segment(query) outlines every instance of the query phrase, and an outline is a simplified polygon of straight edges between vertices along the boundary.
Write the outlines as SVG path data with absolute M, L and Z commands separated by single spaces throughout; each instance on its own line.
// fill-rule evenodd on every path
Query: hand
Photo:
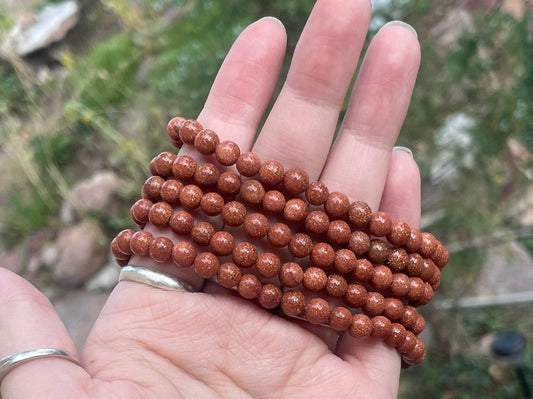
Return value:
M 82 367 L 60 359 L 34 360 L 15 369 L 4 379 L 1 388 L 2 398 L 174 398 L 243 397 L 266 398 L 319 397 L 393 398 L 397 396 L 400 362 L 397 352 L 375 338 L 354 339 L 347 332 L 338 336 L 333 330 L 284 319 L 261 309 L 256 305 L 193 277 L 188 269 L 178 270 L 172 265 L 158 266 L 160 270 L 169 271 L 207 293 L 170 292 L 132 282 L 121 282 L 111 294 L 87 341 L 81 357 Z M 203 125 L 217 132 L 221 138 L 236 141 L 244 151 L 252 148 L 263 160 L 276 159 L 286 167 L 300 166 L 309 173 L 311 182 L 320 178 L 332 191 L 343 191 L 353 200 L 362 200 L 413 226 L 418 226 L 420 209 L 420 181 L 417 166 L 408 152 L 392 150 L 405 116 L 419 65 L 419 47 L 415 34 L 400 24 L 390 24 L 376 34 L 366 54 L 335 145 L 330 149 L 340 110 L 364 42 L 371 12 L 369 0 L 318 0 L 299 41 L 286 81 L 255 143 L 253 139 L 278 80 L 286 43 L 285 30 L 277 20 L 265 18 L 249 26 L 236 40 L 218 74 L 204 108 L 198 118 Z M 45 297 L 20 277 L 0 268 L 0 357 L 28 349 L 54 347 L 75 353 L 75 348 L 59 318 Z M 155 266 L 145 259 L 137 259 L 131 264 Z

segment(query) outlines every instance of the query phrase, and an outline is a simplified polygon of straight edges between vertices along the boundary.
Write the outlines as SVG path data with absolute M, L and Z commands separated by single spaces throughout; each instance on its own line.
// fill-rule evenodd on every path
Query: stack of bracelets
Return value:
M 191 156 L 162 152 L 150 162 L 151 175 L 142 187 L 142 198 L 131 207 L 130 216 L 141 230 L 124 229 L 111 241 L 111 250 L 119 265 L 126 266 L 132 255 L 149 256 L 157 262 L 173 261 L 179 268 L 192 268 L 200 277 L 213 280 L 223 287 L 236 290 L 242 297 L 257 301 L 262 307 L 317 324 L 326 325 L 338 331 L 347 331 L 354 337 L 378 336 L 398 351 L 405 366 L 420 363 L 425 357 L 425 346 L 419 335 L 425 327 L 425 321 L 415 308 L 429 303 L 440 282 L 441 269 L 448 263 L 448 250 L 431 234 L 420 231 L 399 220 L 393 220 L 383 211 L 372 212 L 367 204 L 361 201 L 351 202 L 342 192 L 330 192 L 321 181 L 309 182 L 308 174 L 300 168 L 285 169 L 279 162 L 272 160 L 262 163 L 257 155 L 251 152 L 241 153 L 237 144 L 231 141 L 221 141 L 214 131 L 203 128 L 198 121 L 177 117 L 168 122 L 167 132 L 173 144 L 179 149 L 184 143 L 192 145 L 209 162 L 197 163 Z M 176 242 L 164 236 L 155 237 L 142 229 L 147 223 L 171 230 L 184 239 Z M 273 252 L 259 252 L 258 245 L 273 248 Z M 248 237 L 246 241 L 237 242 L 235 234 Z M 201 213 L 205 214 L 203 221 L 194 221 Z M 213 225 L 224 225 L 223 229 L 217 230 Z

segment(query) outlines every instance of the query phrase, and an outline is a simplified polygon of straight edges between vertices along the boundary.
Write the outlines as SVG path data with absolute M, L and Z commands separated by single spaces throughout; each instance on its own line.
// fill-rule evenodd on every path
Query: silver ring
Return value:
M 121 269 L 118 280 L 121 281 L 127 281 L 138 282 L 147 285 L 166 290 L 175 291 L 181 291 L 194 292 L 194 289 L 188 284 L 179 280 L 172 276 L 146 268 L 128 265 Z
M 29 361 L 41 358 L 48 358 L 52 357 L 64 359 L 69 361 L 81 367 L 80 361 L 73 355 L 63 350 L 50 348 L 48 349 L 38 349 L 19 352 L 0 359 L 0 385 L 7 374 L 15 368 Z

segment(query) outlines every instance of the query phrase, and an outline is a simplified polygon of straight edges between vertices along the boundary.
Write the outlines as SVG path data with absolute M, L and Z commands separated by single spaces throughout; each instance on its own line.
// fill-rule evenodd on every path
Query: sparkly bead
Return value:
M 149 164 L 149 168 L 151 175 L 158 175 L 157 171 L 155 167 L 155 165 L 156 157 L 153 157 Z
M 240 150 L 237 144 L 232 141 L 223 141 L 217 145 L 215 150 L 215 154 L 217 161 L 221 164 L 225 166 L 230 166 L 236 163 L 238 158 L 240 155 Z
M 410 301 L 417 301 L 423 296 L 424 292 L 424 282 L 418 277 L 411 277 L 409 281 L 409 290 L 407 294 L 406 295 L 406 299 Z
M 128 259 L 132 256 L 127 254 L 126 254 L 119 249 L 116 238 L 115 238 L 111 241 L 110 246 L 110 248 L 113 256 L 118 260 L 124 260 Z M 131 249 L 129 249 L 129 252 L 131 252 Z
M 377 237 L 383 237 L 388 235 L 391 231 L 391 227 L 392 223 L 390 217 L 386 213 L 381 211 L 377 211 L 372 214 L 368 223 L 367 226 L 371 234 Z
M 418 251 L 422 257 L 430 257 L 437 247 L 437 242 L 436 238 L 430 233 L 425 232 L 421 233 L 421 244 L 419 248 L 418 247 Z
M 296 316 L 300 315 L 304 312 L 305 306 L 305 296 L 301 291 L 297 291 L 293 290 L 294 291 L 289 291 L 284 293 L 282 297 L 281 308 L 285 315 L 290 316 Z
M 373 330 L 373 324 L 370 318 L 363 314 L 355 314 L 352 318 L 352 323 L 349 329 L 350 335 L 355 338 L 367 337 L 371 335 Z
M 392 282 L 390 288 L 394 296 L 399 297 L 405 296 L 408 293 L 409 289 L 409 277 L 406 275 L 402 273 L 397 273 L 393 275 L 393 277 Z
M 339 275 L 335 274 L 329 274 L 327 278 L 326 291 L 329 295 L 336 297 L 342 297 L 346 294 L 348 286 L 345 278 Z
M 381 293 L 377 292 L 368 292 L 367 297 L 365 304 L 361 307 L 364 312 L 370 317 L 378 315 L 382 313 L 384 309 L 385 305 L 385 299 Z
M 429 303 L 433 297 L 434 292 L 430 284 L 426 283 L 424 285 L 424 291 L 422 295 L 418 300 L 416 304 L 416 306 L 421 306 L 425 305 Z
M 142 190 L 143 194 L 143 198 L 149 199 L 154 202 L 161 201 L 160 192 L 161 186 L 165 180 L 159 176 L 152 176 L 147 179 L 143 185 L 143 189 Z
M 166 227 L 168 224 L 173 211 L 171 206 L 164 202 L 158 202 L 153 204 L 149 211 L 148 218 L 150 223 L 156 226 L 161 227 Z
M 357 284 L 349 284 L 345 293 L 344 298 L 345 303 L 350 307 L 354 308 L 358 308 L 362 306 L 366 303 L 368 293 L 364 286 Z
M 417 338 L 414 346 L 411 350 L 406 352 L 404 357 L 403 359 L 409 364 L 418 364 L 422 362 L 425 358 L 426 353 L 425 348 L 425 346 L 422 340 L 418 339 Z
M 264 237 L 267 235 L 269 228 L 269 222 L 268 218 L 264 215 L 260 213 L 253 213 L 246 216 L 244 223 L 244 227 L 245 231 L 249 237 L 259 239 Z
M 227 195 L 233 197 L 239 192 L 242 182 L 241 178 L 235 173 L 230 171 L 226 171 L 221 174 L 218 178 L 216 188 L 219 193 L 223 195 Z
M 258 173 L 261 166 L 261 161 L 258 155 L 252 152 L 246 152 L 241 154 L 238 158 L 236 163 L 236 167 L 240 174 L 247 177 L 251 177 L 256 175 Z
M 294 262 L 288 262 L 283 264 L 278 275 L 279 280 L 282 286 L 286 287 L 293 288 L 299 285 L 303 281 L 304 273 L 300 265 Z
M 408 224 L 402 221 L 394 220 L 391 224 L 391 228 L 389 234 L 387 235 L 387 239 L 392 245 L 399 246 L 403 246 L 408 241 L 410 234 L 410 228 Z
M 126 229 L 124 230 L 123 230 L 117 235 L 115 239 L 117 246 L 120 251 L 121 252 L 126 255 L 131 255 L 132 253 L 130 246 L 131 238 L 135 232 L 134 230 L 130 229 Z
M 262 164 L 259 170 L 259 179 L 264 185 L 269 186 L 276 186 L 282 182 L 284 177 L 284 168 L 279 162 L 270 160 Z
M 190 232 L 190 236 L 195 243 L 202 246 L 208 245 L 211 239 L 215 232 L 214 227 L 208 222 L 199 222 L 193 226 Z
M 190 184 L 192 185 L 187 185 L 182 188 L 180 192 L 179 198 L 180 202 L 185 208 L 194 209 L 199 207 L 203 194 L 202 190 L 198 186 Z
M 121 267 L 127 266 L 129 263 L 130 257 L 125 258 L 127 259 L 115 259 L 116 263 Z
M 181 140 L 179 136 L 179 128 L 180 128 L 182 124 L 186 119 L 182 117 L 173 117 L 168 123 L 166 127 L 166 130 L 168 135 L 170 139 L 174 144 L 177 148 L 182 148 L 181 147 L 183 143 Z
M 163 201 L 171 205 L 179 203 L 179 194 L 183 185 L 177 180 L 169 179 L 162 184 L 160 188 L 160 196 Z
M 325 184 L 319 181 L 314 181 L 316 182 L 311 183 L 305 193 L 305 197 L 310 204 L 319 206 L 324 204 L 328 198 L 329 194 L 329 190 Z
M 153 204 L 152 200 L 146 199 L 140 199 L 134 203 L 134 204 L 130 209 L 130 216 L 134 223 L 138 225 L 145 225 L 148 221 L 149 210 L 150 210 Z
M 428 258 L 426 259 L 422 259 L 422 263 L 421 268 L 419 273 L 419 277 L 423 280 L 426 281 L 430 280 L 434 273 L 434 271 L 436 267 L 432 260 Z
M 275 223 L 270 226 L 267 234 L 267 238 L 270 243 L 275 247 L 280 248 L 286 246 L 290 243 L 292 235 L 290 228 L 286 224 L 280 223 Z
M 349 204 L 348 214 L 348 218 L 349 222 L 355 226 L 362 226 L 366 225 L 369 221 L 372 214 L 371 209 L 369 205 L 362 201 L 357 201 Z
M 262 288 L 258 300 L 261 305 L 262 306 L 267 309 L 271 309 L 275 308 L 281 304 L 282 298 L 282 293 L 280 289 L 276 286 L 272 284 L 265 284 Z
M 439 242 L 438 241 L 437 249 L 432 253 L 431 258 L 435 264 L 435 265 L 441 269 L 446 266 L 449 260 L 449 253 L 446 247 Z
M 195 120 L 190 119 L 183 122 L 180 127 L 179 132 L 179 136 L 182 141 L 187 144 L 193 145 L 196 136 L 199 132 L 203 130 L 202 126 L 199 122 Z
M 194 222 L 192 215 L 185 211 L 178 211 L 174 212 L 170 218 L 169 223 L 171 230 L 177 234 L 188 234 L 191 230 L 193 226 Z
M 422 270 L 423 266 L 423 258 L 417 253 L 412 253 L 408 255 L 408 261 L 406 267 L 404 271 L 407 275 L 412 276 L 419 276 Z
M 434 291 L 437 289 L 440 284 L 440 279 L 441 273 L 440 269 L 436 267 L 435 269 L 434 267 L 434 272 L 430 279 L 427 281 L 431 286 Z
M 382 291 L 386 290 L 390 286 L 392 282 L 393 274 L 389 268 L 383 265 L 377 265 L 374 269 L 370 283 L 374 289 L 379 290 L 377 291 Z
M 395 321 L 401 319 L 403 312 L 404 306 L 401 300 L 394 298 L 385 298 L 385 306 L 383 311 L 383 315 L 390 319 L 391 321 Z
M 418 313 L 415 308 L 409 305 L 406 305 L 403 310 L 403 314 L 400 320 L 406 329 L 411 330 L 417 321 L 418 317 Z
M 265 194 L 264 188 L 259 181 L 251 179 L 244 182 L 241 185 L 239 193 L 242 201 L 248 204 L 255 205 L 259 205 L 262 201 Z
M 345 221 L 341 220 L 333 220 L 329 225 L 326 235 L 329 241 L 333 245 L 343 245 L 349 242 L 351 235 L 351 229 L 349 225 Z
M 310 267 L 305 270 L 303 280 L 303 286 L 310 291 L 316 292 L 321 290 L 325 288 L 328 279 L 326 274 L 323 269 L 315 267 Z
M 297 195 L 303 193 L 308 189 L 309 185 L 309 177 L 307 173 L 303 169 L 297 168 L 293 168 L 286 171 L 284 176 L 283 183 L 285 190 L 289 193 L 293 195 Z
M 303 258 L 309 255 L 313 248 L 313 243 L 311 239 L 307 234 L 301 233 L 297 233 L 292 236 L 288 245 L 289 252 L 295 257 L 299 258 Z
M 404 247 L 405 250 L 410 253 L 415 252 L 418 250 L 421 244 L 422 238 L 420 231 L 416 229 L 411 228 L 409 238 L 405 244 Z
M 399 346 L 401 342 L 403 342 L 406 332 L 407 332 L 405 328 L 402 324 L 398 323 L 392 323 L 391 326 L 391 330 L 389 336 L 385 339 L 386 344 L 395 348 Z
M 229 255 L 232 253 L 235 243 L 233 235 L 225 231 L 216 231 L 212 236 L 209 242 L 209 244 L 213 253 L 218 256 L 224 256 Z
M 283 212 L 285 220 L 291 222 L 302 222 L 306 219 L 308 212 L 308 208 L 305 202 L 298 198 L 294 198 L 287 201 Z
M 146 231 L 136 231 L 132 236 L 130 242 L 130 248 L 132 253 L 136 255 L 143 256 L 147 256 L 149 253 L 149 247 L 153 240 L 154 239 L 152 234 Z
M 338 218 L 344 216 L 347 212 L 349 208 L 350 203 L 348 197 L 344 193 L 338 192 L 333 192 L 329 194 L 329 195 L 324 205 L 325 210 L 328 215 L 332 218 Z
M 194 264 L 194 269 L 198 276 L 202 277 L 207 279 L 215 276 L 218 272 L 220 266 L 218 258 L 213 254 L 209 252 L 204 252 L 199 254 L 195 257 Z
M 359 282 L 364 283 L 369 282 L 372 277 L 374 269 L 373 265 L 366 259 L 362 258 L 356 260 L 355 265 L 353 272 L 354 279 Z
M 308 322 L 312 324 L 324 324 L 329 320 L 329 316 L 330 312 L 329 305 L 327 301 L 321 298 L 312 298 L 307 304 L 305 308 L 305 316 Z
M 350 311 L 345 307 L 337 307 L 330 311 L 329 322 L 329 326 L 337 331 L 344 331 L 349 329 L 352 324 L 352 315 Z
M 263 209 L 267 212 L 278 213 L 284 210 L 286 202 L 285 196 L 279 191 L 275 190 L 271 190 L 266 192 L 263 198 L 262 205 Z
M 210 163 L 203 163 L 197 167 L 194 176 L 194 181 L 200 186 L 204 187 L 208 187 L 215 186 L 217 182 L 220 175 L 220 171 L 218 169 L 214 164 Z
M 419 314 L 418 315 L 414 324 L 411 329 L 411 330 L 414 334 L 418 336 L 424 329 L 425 327 L 425 320 L 423 316 Z
M 330 224 L 329 218 L 325 212 L 319 211 L 312 211 L 307 214 L 305 221 L 305 225 L 306 231 L 310 234 L 323 234 L 327 232 Z
M 234 263 L 240 267 L 246 268 L 250 267 L 255 264 L 258 256 L 258 252 L 255 246 L 248 242 L 241 242 L 236 244 L 232 252 L 232 258 Z
M 239 226 L 244 223 L 246 215 L 246 207 L 241 203 L 236 201 L 232 201 L 225 204 L 222 211 L 222 215 L 224 223 L 230 226 L 234 227 Z
M 221 213 L 224 206 L 224 201 L 221 195 L 215 192 L 211 192 L 204 194 L 200 202 L 200 207 L 205 214 L 209 216 L 215 216 Z
M 241 296 L 247 299 L 251 299 L 258 298 L 261 292 L 262 287 L 262 283 L 255 275 L 251 274 L 244 274 L 241 278 L 238 284 L 238 291 Z
M 371 262 L 375 264 L 381 264 L 385 262 L 388 258 L 389 254 L 389 248 L 386 242 L 376 239 L 370 241 L 370 246 L 366 254 L 367 259 Z
M 149 247 L 149 254 L 152 259 L 157 262 L 165 262 L 170 259 L 173 246 L 172 242 L 169 238 L 165 237 L 156 237 L 152 242 Z
M 413 350 L 415 346 L 417 341 L 417 337 L 410 331 L 406 331 L 405 336 L 404 334 L 403 340 L 397 347 L 398 351 L 403 354 L 408 353 Z
M 196 161 L 191 157 L 187 155 L 183 155 L 177 157 L 173 163 L 172 168 L 173 175 L 177 178 L 181 180 L 187 180 L 193 177 L 197 167 Z
M 398 272 L 403 270 L 407 265 L 409 259 L 406 251 L 402 248 L 392 248 L 389 253 L 389 256 L 386 263 L 393 272 Z
M 276 276 L 279 272 L 281 268 L 281 263 L 279 257 L 271 253 L 263 253 L 257 257 L 256 264 L 256 269 L 259 275 L 266 278 L 272 278 Z
M 197 254 L 196 248 L 189 242 L 185 241 L 181 241 L 176 243 L 173 247 L 171 256 L 174 263 L 178 266 L 184 268 L 190 267 L 193 264 Z
M 205 155 L 210 155 L 214 153 L 216 148 L 219 143 L 219 138 L 217 134 L 213 131 L 209 129 L 204 129 L 197 134 L 194 140 L 194 145 L 198 152 Z
M 388 338 L 390 334 L 392 326 L 390 320 L 383 316 L 379 315 L 371 318 L 373 327 L 372 336 L 375 336 L 384 339 Z
M 335 252 L 332 246 L 326 243 L 322 242 L 314 245 L 312 250 L 310 254 L 310 259 L 313 265 L 320 268 L 325 268 L 331 265 L 335 258 Z
M 217 273 L 217 280 L 219 285 L 225 288 L 229 288 L 230 289 L 234 287 L 239 284 L 241 277 L 241 273 L 239 268 L 233 263 L 228 262 L 221 265 Z
M 356 256 L 361 256 L 368 252 L 370 245 L 370 237 L 365 233 L 361 231 L 354 231 L 351 235 L 348 244 L 348 248 L 353 251 Z
M 165 178 L 172 176 L 172 167 L 173 163 L 176 158 L 176 155 L 170 152 L 161 152 L 154 160 L 154 168 L 157 174 L 162 177 Z
M 347 249 L 341 249 L 336 252 L 334 262 L 334 267 L 337 272 L 342 274 L 346 274 L 351 273 L 354 269 L 356 265 L 357 260 L 355 254 L 351 250 Z

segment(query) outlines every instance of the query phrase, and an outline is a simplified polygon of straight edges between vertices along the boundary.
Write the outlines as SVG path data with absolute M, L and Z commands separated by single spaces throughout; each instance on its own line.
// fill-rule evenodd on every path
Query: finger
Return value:
M 327 155 L 337 123 L 339 111 L 355 69 L 364 40 L 371 14 L 371 8 L 369 0 L 318 0 L 303 31 L 295 51 L 286 81 L 260 134 L 254 149 L 263 160 L 276 159 L 287 167 L 303 167 L 314 180 L 319 176 Z
M 321 177 L 332 191 L 341 190 L 351 198 L 365 201 L 375 210 L 379 205 L 387 173 L 391 150 L 396 140 L 407 111 L 420 61 L 420 51 L 417 39 L 411 30 L 397 24 L 386 26 L 379 31 L 371 43 L 364 60 L 338 137 L 329 157 Z
M 26 350 L 50 348 L 63 350 L 72 354 L 76 354 L 76 349 L 59 317 L 46 297 L 21 277 L 0 267 L 0 284 L 3 288 L 0 292 L 0 358 Z M 81 398 L 85 397 L 82 387 L 87 385 L 89 377 L 83 368 L 69 361 L 58 358 L 42 358 L 32 360 L 17 367 L 8 373 L 1 385 L 1 397 L 5 399 L 18 398 Z

